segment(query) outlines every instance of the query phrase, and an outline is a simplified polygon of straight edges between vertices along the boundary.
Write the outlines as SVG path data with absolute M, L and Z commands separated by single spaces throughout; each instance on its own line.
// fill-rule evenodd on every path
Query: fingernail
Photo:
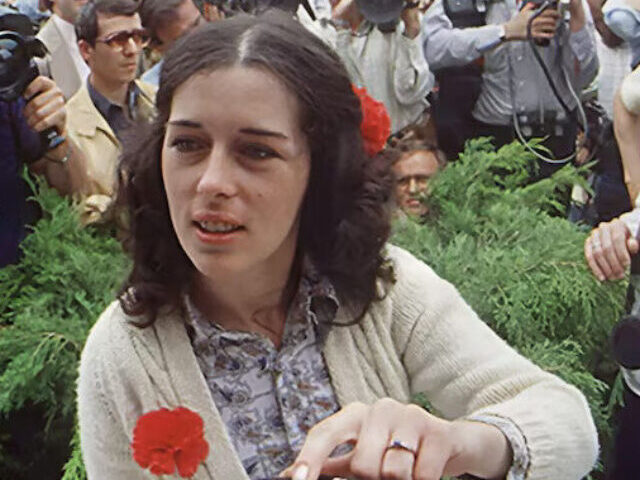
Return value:
M 295 469 L 292 478 L 292 480 L 307 480 L 307 477 L 309 472 L 309 468 L 306 464 L 302 464 Z

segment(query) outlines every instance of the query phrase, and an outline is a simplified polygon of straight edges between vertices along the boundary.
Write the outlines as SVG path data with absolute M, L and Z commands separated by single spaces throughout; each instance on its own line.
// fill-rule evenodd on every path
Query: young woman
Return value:
M 133 148 L 124 149 L 122 195 L 129 209 L 134 267 L 119 299 L 106 310 L 92 330 L 82 355 L 78 393 L 82 449 L 89 479 L 151 478 L 143 466 L 160 473 L 162 452 L 154 451 L 146 463 L 133 459 L 134 431 L 142 416 L 160 409 L 188 408 L 202 419 L 208 449 L 192 478 L 227 480 L 271 477 L 280 474 L 297 479 L 317 479 L 320 474 L 367 479 L 431 479 L 467 473 L 480 478 L 579 479 L 592 468 L 598 448 L 595 429 L 583 394 L 516 354 L 477 317 L 453 287 L 404 250 L 386 245 L 389 229 L 387 205 L 392 187 L 389 165 L 365 155 L 360 134 L 361 109 L 342 64 L 326 46 L 289 17 L 271 13 L 258 18 L 241 16 L 209 25 L 179 41 L 165 58 L 157 100 L 158 118 Z M 437 415 L 409 403 L 417 393 L 425 394 Z M 170 455 L 183 462 L 181 447 L 171 448 Z

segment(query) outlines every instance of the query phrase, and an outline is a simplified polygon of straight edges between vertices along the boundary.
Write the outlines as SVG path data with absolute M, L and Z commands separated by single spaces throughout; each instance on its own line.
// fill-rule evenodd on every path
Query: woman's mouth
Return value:
M 196 236 L 202 243 L 212 245 L 223 245 L 231 243 L 237 240 L 247 229 L 243 226 L 238 224 L 219 221 L 206 221 L 195 221 L 194 224 L 196 227 Z
M 195 222 L 199 228 L 203 231 L 207 233 L 229 233 L 237 231 L 243 229 L 244 227 L 234 224 L 223 222 L 201 221 L 199 222 Z

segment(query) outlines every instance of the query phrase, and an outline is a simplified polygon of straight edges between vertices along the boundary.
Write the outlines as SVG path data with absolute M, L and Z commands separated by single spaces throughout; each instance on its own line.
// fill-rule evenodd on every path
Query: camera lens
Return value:
M 15 34 L 8 32 L 2 32 L 0 35 L 0 88 L 8 88 L 16 82 L 16 74 L 28 68 L 29 60 L 27 53 L 23 45 L 15 39 Z

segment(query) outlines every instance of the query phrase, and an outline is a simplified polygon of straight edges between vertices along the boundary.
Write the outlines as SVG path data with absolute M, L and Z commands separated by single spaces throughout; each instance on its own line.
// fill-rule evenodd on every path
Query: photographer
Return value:
M 551 151 L 554 158 L 570 160 L 575 150 L 575 141 L 578 122 L 575 114 L 578 103 L 575 92 L 580 92 L 595 76 L 598 64 L 591 17 L 588 9 L 581 0 L 570 0 L 568 7 L 569 21 L 565 22 L 553 3 L 539 14 L 535 10 L 544 5 L 540 2 L 521 2 L 498 0 L 486 3 L 486 12 L 478 11 L 480 3 L 465 2 L 468 11 L 453 12 L 447 0 L 437 0 L 426 14 L 422 25 L 425 38 L 424 49 L 428 64 L 435 70 L 462 66 L 481 60 L 483 68 L 477 101 L 472 102 L 472 115 L 463 123 L 464 139 L 476 136 L 493 136 L 498 147 L 511 142 L 516 138 L 549 137 L 545 144 Z M 459 25 L 473 15 L 482 17 L 484 25 L 465 28 L 454 28 L 454 22 Z M 548 176 L 565 163 L 541 161 L 541 176 Z M 527 32 L 528 23 L 535 13 L 537 17 L 531 23 L 531 40 Z M 446 87 L 441 76 L 441 90 Z
M 38 133 L 53 126 L 65 137 L 66 114 L 62 92 L 51 79 L 39 76 L 27 88 L 24 93 L 24 98 L 32 98 L 28 102 L 22 99 L 9 103 L 0 100 L 0 267 L 16 261 L 19 255 L 18 245 L 26 234 L 26 225 L 34 221 L 37 216 L 34 205 L 27 204 L 28 190 L 21 178 L 22 165 L 26 163 L 32 173 L 43 174 L 51 185 L 64 194 L 81 191 L 85 181 L 82 165 L 78 152 L 67 139 L 54 149 L 46 151 Z
M 15 52 L 2 49 L 2 61 L 5 74 L 2 79 L 2 99 L 0 103 L 0 267 L 16 261 L 19 255 L 18 245 L 27 232 L 25 226 L 35 220 L 37 216 L 34 204 L 27 204 L 28 189 L 21 177 L 23 164 L 27 164 L 32 173 L 43 174 L 51 185 L 64 194 L 82 191 L 85 180 L 83 163 L 78 151 L 66 137 L 66 115 L 64 99 L 61 91 L 52 80 L 39 75 L 23 88 L 16 87 L 26 72 L 11 68 L 17 66 L 12 57 Z M 20 35 L 26 38 L 32 35 L 31 27 L 28 19 L 9 10 L 0 8 L 0 32 Z M 51 143 L 41 133 L 55 128 L 56 146 L 49 149 Z M 15 97 L 8 94 L 12 87 L 16 88 Z M 11 72 L 9 77 L 5 72 Z
M 331 22 L 318 21 L 312 30 L 334 49 L 342 59 L 353 83 L 366 89 L 371 96 L 385 105 L 392 122 L 392 134 L 410 125 L 421 121 L 428 104 L 426 98 L 434 84 L 434 79 L 424 58 L 421 47 L 420 19 L 419 2 L 408 6 L 404 0 L 387 1 L 373 0 L 342 0 L 333 6 L 333 18 Z
M 629 480 L 637 478 L 637 473 L 640 469 L 640 459 L 637 454 L 637 446 L 640 439 L 640 378 L 637 360 L 640 305 L 640 290 L 638 282 L 640 278 L 637 274 L 637 254 L 640 249 L 638 234 L 640 223 L 640 208 L 636 208 L 609 222 L 603 223 L 593 230 L 584 245 L 584 252 L 588 265 L 599 281 L 624 279 L 627 270 L 631 267 L 629 298 L 633 298 L 630 312 L 634 317 L 619 323 L 612 335 L 612 345 L 615 358 L 623 368 L 624 386 L 624 405 L 618 415 L 614 449 L 606 470 L 608 480 Z

